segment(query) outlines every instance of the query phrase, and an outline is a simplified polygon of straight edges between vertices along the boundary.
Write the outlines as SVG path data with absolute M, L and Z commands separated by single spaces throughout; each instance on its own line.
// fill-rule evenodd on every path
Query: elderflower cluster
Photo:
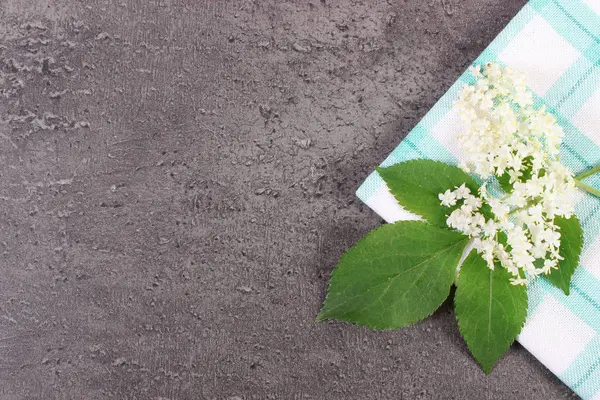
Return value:
M 544 107 L 534 109 L 532 93 L 527 89 L 523 75 L 509 68 L 490 63 L 483 67 L 472 67 L 471 71 L 476 79 L 475 84 L 464 87 L 456 104 L 466 130 L 459 135 L 459 143 L 466 154 L 466 162 L 461 165 L 464 170 L 478 175 L 485 180 L 478 193 L 472 193 L 466 185 L 439 194 L 440 204 L 450 208 L 447 225 L 472 237 L 474 246 L 492 270 L 498 262 L 512 274 L 511 283 L 516 284 L 527 284 L 530 280 L 559 266 L 560 229 L 554 223 L 555 217 L 569 217 L 573 214 L 575 186 L 572 173 L 558 161 L 559 149 L 564 133 L 552 115 Z M 492 196 L 487 189 L 494 176 L 507 192 L 502 198 Z

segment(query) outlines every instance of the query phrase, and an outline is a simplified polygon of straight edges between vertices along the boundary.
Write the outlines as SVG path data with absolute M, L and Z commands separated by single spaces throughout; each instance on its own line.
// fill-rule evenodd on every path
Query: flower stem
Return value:
M 599 165 L 595 167 L 578 175 L 573 178 L 577 181 L 580 181 L 586 178 L 599 172 L 600 172 L 600 165 Z
M 600 197 L 600 190 L 598 190 L 582 182 L 576 178 L 575 181 L 575 185 L 579 188 L 589 193 L 598 197 Z
M 535 199 L 533 200 L 529 200 L 526 204 L 525 206 L 521 207 L 515 208 L 509 212 L 509 215 L 512 215 L 517 212 L 524 210 L 526 210 L 538 204 L 539 203 L 539 199 Z

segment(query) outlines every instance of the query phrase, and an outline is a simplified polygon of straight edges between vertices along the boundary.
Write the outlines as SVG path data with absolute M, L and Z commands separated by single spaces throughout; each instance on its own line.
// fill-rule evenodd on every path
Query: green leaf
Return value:
M 579 221 L 574 214 L 571 218 L 567 219 L 563 217 L 555 217 L 555 224 L 560 228 L 561 236 L 559 253 L 564 259 L 559 261 L 558 268 L 554 270 L 546 277 L 553 285 L 562 290 L 567 295 L 569 295 L 569 289 L 571 278 L 579 264 L 579 261 L 583 245 L 583 231 Z
M 513 184 L 510 183 L 510 176 L 508 172 L 504 172 L 504 174 L 499 177 L 497 177 L 497 179 L 502 189 L 508 194 L 512 193 L 513 189 Z
M 344 255 L 333 272 L 327 297 L 317 320 L 337 319 L 354 323 L 376 329 L 394 329 L 413 324 L 429 316 L 442 304 L 449 294 L 457 266 L 468 238 L 459 233 L 437 227 L 418 221 L 401 221 L 394 224 L 383 225 L 369 233 Z
M 525 168 L 522 171 L 522 175 L 519 180 L 522 182 L 525 182 L 529 180 L 533 177 L 533 158 L 532 156 L 528 156 L 523 160 L 523 164 Z M 540 170 L 540 175 L 543 176 L 543 175 Z
M 466 342 L 469 349 L 487 375 L 495 363 L 508 349 L 520 332 L 526 320 L 528 301 L 526 287 L 512 285 L 509 280 L 511 276 L 507 270 L 499 265 L 492 271 L 488 267 L 486 263 L 474 249 L 464 262 L 460 270 L 455 297 L 455 311 L 460 331 Z
M 519 179 L 520 182 L 525 182 L 529 180 L 533 177 L 533 157 L 529 156 L 524 159 L 523 162 L 522 175 Z M 512 193 L 514 189 L 514 185 L 510 181 L 511 177 L 507 170 L 501 176 L 497 177 L 497 180 L 504 192 L 508 194 Z M 544 176 L 546 170 L 542 169 L 539 173 L 540 177 Z
M 441 227 L 446 227 L 447 214 L 451 212 L 449 208 L 441 206 L 438 195 L 448 189 L 452 190 L 464 183 L 473 193 L 477 193 L 479 186 L 473 178 L 458 167 L 431 160 L 418 159 L 404 162 L 385 168 L 378 168 L 377 171 L 386 183 L 390 191 L 399 203 L 409 211 L 421 216 L 434 225 Z

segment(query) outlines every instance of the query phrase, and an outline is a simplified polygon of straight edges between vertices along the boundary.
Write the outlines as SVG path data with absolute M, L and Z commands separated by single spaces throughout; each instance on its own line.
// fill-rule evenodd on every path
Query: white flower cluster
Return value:
M 473 238 L 474 247 L 488 263 L 489 268 L 493 269 L 497 261 L 513 275 L 511 282 L 515 284 L 527 284 L 529 280 L 557 268 L 559 259 L 560 231 L 553 221 L 556 216 L 570 217 L 573 212 L 575 186 L 572 173 L 558 161 L 559 148 L 564 134 L 554 117 L 543 107 L 536 110 L 533 106 L 533 96 L 526 86 L 523 75 L 509 68 L 490 63 L 483 67 L 472 67 L 471 72 L 476 78 L 475 83 L 462 89 L 456 105 L 466 130 L 459 135 L 459 142 L 467 157 L 462 167 L 465 171 L 475 173 L 485 180 L 478 193 L 473 194 L 465 185 L 438 195 L 442 205 L 453 209 L 448 216 L 447 225 L 464 233 Z M 487 192 L 487 185 L 494 176 L 503 183 L 503 187 L 508 191 L 504 197 L 498 199 Z

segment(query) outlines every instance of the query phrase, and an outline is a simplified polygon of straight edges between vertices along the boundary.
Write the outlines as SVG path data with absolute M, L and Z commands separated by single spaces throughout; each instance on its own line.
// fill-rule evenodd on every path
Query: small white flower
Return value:
M 439 193 L 438 197 L 441 201 L 441 205 L 447 207 L 456 205 L 456 197 L 455 193 L 449 190 L 447 190 L 443 193 Z
M 481 67 L 477 65 L 473 66 L 470 66 L 468 69 L 471 74 L 476 78 L 481 77 Z
M 549 228 L 540 233 L 539 238 L 539 239 L 543 241 L 549 245 L 558 248 L 560 245 L 560 232 L 556 231 L 555 229 Z
M 531 93 L 525 90 L 517 90 L 515 94 L 515 100 L 518 105 L 522 107 L 526 107 L 529 106 L 533 104 L 533 97 Z
M 510 179 L 510 183 L 513 184 L 516 182 L 518 182 L 523 174 L 520 170 L 512 169 L 508 171 Z
M 455 209 L 450 215 L 447 219 L 447 225 L 460 231 L 464 231 L 465 228 L 469 221 L 469 217 L 464 211 L 460 209 Z
M 460 162 L 458 165 L 458 167 L 462 170 L 467 173 L 470 173 L 471 171 L 467 163 L 465 162 Z
M 527 279 L 518 277 L 520 278 L 511 278 L 510 281 L 511 284 L 516 286 L 519 285 L 528 285 L 529 283 L 529 281 Z
M 552 269 L 554 269 L 558 268 L 558 260 L 554 259 L 547 259 L 544 261 L 543 272 L 544 274 L 548 274 L 550 273 Z
M 547 252 L 546 247 L 546 246 L 540 243 L 534 246 L 531 250 L 531 254 L 534 258 L 538 259 L 541 258 L 545 258 Z
M 542 221 L 544 219 L 543 214 L 543 210 L 542 206 L 539 204 L 529 208 L 527 211 L 532 220 L 538 221 Z
M 520 208 L 525 206 L 527 203 L 528 194 L 524 183 L 518 182 L 514 183 L 514 189 L 512 194 L 509 199 L 509 201 L 512 206 Z
M 482 205 L 482 199 L 471 195 L 469 195 L 465 198 L 464 202 L 467 206 L 474 210 L 478 210 Z
M 469 69 L 476 81 L 460 90 L 459 98 L 455 103 L 465 130 L 459 133 L 458 142 L 467 157 L 459 165 L 466 173 L 474 173 L 484 180 L 477 194 L 472 192 L 464 185 L 438 195 L 443 206 L 461 205 L 448 216 L 447 225 L 473 238 L 474 247 L 492 270 L 498 262 L 512 275 L 511 284 L 525 285 L 532 279 L 557 267 L 560 260 L 560 231 L 553 221 L 556 216 L 569 217 L 573 214 L 576 190 L 572 172 L 557 160 L 564 133 L 553 115 L 543 106 L 535 110 L 533 104 L 533 95 L 526 85 L 524 74 L 495 63 L 489 63 L 484 66 L 474 66 Z M 501 198 L 491 196 L 487 185 L 492 177 L 498 178 L 507 175 L 511 189 Z M 488 205 L 493 213 L 486 219 L 480 210 Z
M 464 185 L 466 184 L 462 184 L 461 186 L 457 188 L 454 192 L 456 196 L 457 199 L 462 199 L 467 198 L 470 194 L 471 193 L 469 188 Z
M 491 207 L 492 211 L 496 217 L 500 221 L 504 221 L 508 220 L 508 216 L 510 211 L 510 207 L 502 202 L 501 199 L 493 198 L 488 199 L 488 203 Z
M 540 196 L 544 190 L 544 187 L 538 177 L 536 176 L 537 177 L 533 177 L 525 183 L 525 189 L 528 197 L 533 198 Z
M 489 219 L 485 224 L 483 228 L 483 230 L 484 234 L 488 237 L 493 237 L 496 235 L 498 227 L 496 223 L 491 219 Z

